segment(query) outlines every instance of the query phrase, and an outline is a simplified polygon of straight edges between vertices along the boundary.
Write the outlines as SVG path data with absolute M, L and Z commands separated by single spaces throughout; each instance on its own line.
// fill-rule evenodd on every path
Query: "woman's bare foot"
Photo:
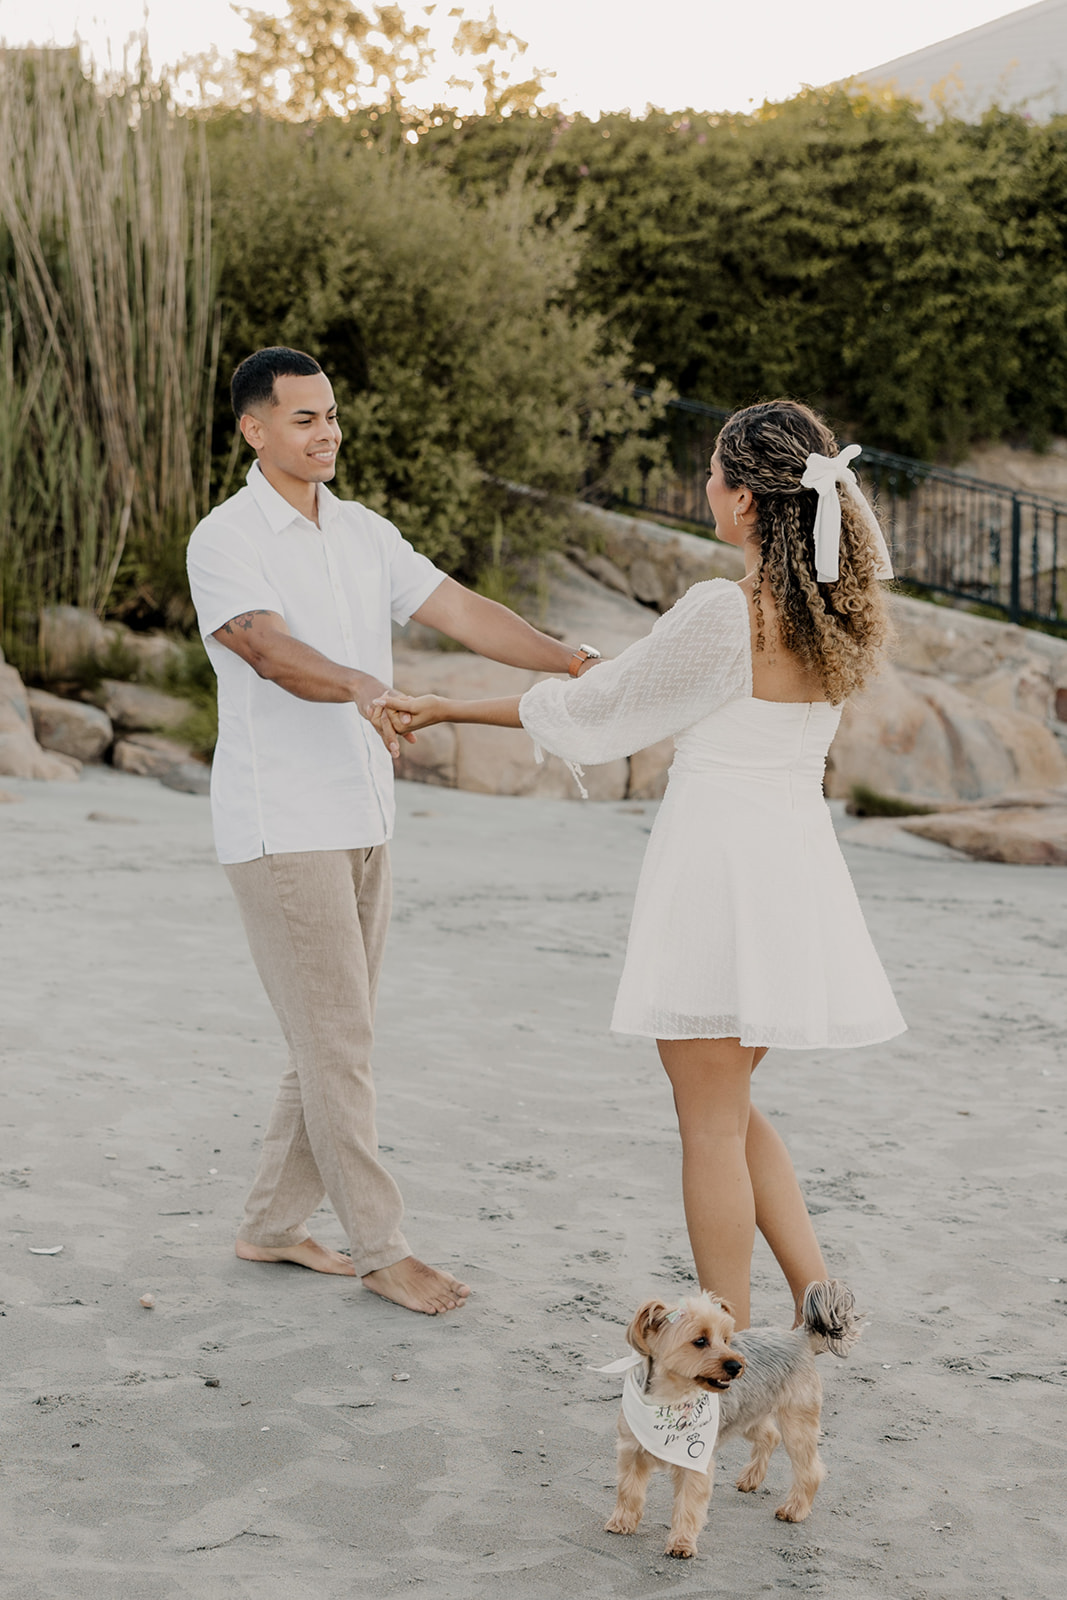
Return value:
M 238 1238 L 235 1245 L 235 1253 L 241 1260 L 272 1263 L 292 1263 L 326 1274 L 354 1276 L 355 1270 L 351 1259 L 346 1255 L 322 1246 L 309 1238 L 294 1245 L 277 1249 L 254 1246 Z
M 413 1256 L 408 1256 L 395 1263 L 367 1274 L 361 1279 L 364 1287 L 406 1308 L 431 1315 L 462 1307 L 470 1291 L 469 1287 L 446 1273 L 430 1267 Z

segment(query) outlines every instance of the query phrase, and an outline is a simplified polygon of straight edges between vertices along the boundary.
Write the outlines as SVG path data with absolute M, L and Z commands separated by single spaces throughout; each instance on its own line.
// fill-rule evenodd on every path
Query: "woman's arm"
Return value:
M 648 635 L 576 682 L 544 678 L 525 693 L 520 702 L 521 723 L 539 747 L 573 763 L 600 764 L 624 757 L 683 731 L 731 699 L 751 694 L 751 653 L 748 603 L 737 585 L 726 580 L 709 580 L 694 585 L 653 627 Z
M 625 756 L 682 731 L 726 701 L 752 692 L 748 604 L 736 585 L 721 579 L 696 585 L 638 641 L 613 660 L 599 664 L 577 679 L 545 678 L 519 697 L 496 700 L 453 700 L 431 695 L 412 699 L 389 690 L 374 703 L 394 718 L 397 730 L 406 733 L 446 720 L 525 728 L 538 746 L 571 762 L 603 763 Z
M 518 711 L 520 696 L 478 700 L 452 699 L 435 695 L 409 696 L 395 690 L 388 690 L 372 703 L 372 721 L 379 727 L 379 719 L 388 714 L 396 727 L 409 737 L 420 729 L 444 722 L 468 723 L 517 728 L 522 726 Z

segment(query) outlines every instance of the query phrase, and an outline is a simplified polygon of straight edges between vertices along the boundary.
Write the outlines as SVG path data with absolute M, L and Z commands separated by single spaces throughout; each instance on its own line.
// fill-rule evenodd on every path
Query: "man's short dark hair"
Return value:
M 256 351 L 243 360 L 236 369 L 231 380 L 231 399 L 235 415 L 238 419 L 258 406 L 277 404 L 274 389 L 276 379 L 285 376 L 312 376 L 322 372 L 322 368 L 315 359 L 303 352 L 286 347 L 266 347 Z

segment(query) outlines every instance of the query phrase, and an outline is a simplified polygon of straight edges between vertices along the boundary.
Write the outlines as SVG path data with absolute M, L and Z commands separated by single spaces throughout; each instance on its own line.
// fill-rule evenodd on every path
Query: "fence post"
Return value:
M 1021 610 L 1021 506 L 1018 495 L 1012 494 L 1011 534 L 1009 615 L 1012 622 L 1019 623 Z

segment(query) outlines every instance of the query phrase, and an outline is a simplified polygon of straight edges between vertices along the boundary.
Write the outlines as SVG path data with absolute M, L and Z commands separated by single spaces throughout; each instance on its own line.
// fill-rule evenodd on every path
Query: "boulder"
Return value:
M 654 563 L 645 557 L 637 557 L 632 563 L 629 574 L 630 587 L 637 601 L 655 606 L 658 611 L 664 612 L 673 601 L 667 601 L 668 587 L 662 572 Z
M 421 730 L 413 744 L 401 740 L 401 754 L 396 766 L 397 776 L 403 779 L 446 787 L 457 787 L 457 744 L 455 727 L 447 723 Z
M 863 695 L 846 707 L 828 766 L 827 794 L 848 799 L 855 785 L 935 807 L 980 799 L 1022 786 L 1041 788 L 1063 782 L 1067 771 L 1067 722 L 1056 722 L 1057 711 L 1067 713 L 1067 641 L 901 596 L 891 597 L 903 667 L 888 666 Z M 735 547 L 613 513 L 588 508 L 580 516 L 588 546 L 547 560 L 542 596 L 527 609 L 530 621 L 573 643 L 589 641 L 611 657 L 650 632 L 656 614 L 693 583 L 717 576 L 736 578 L 743 573 L 743 557 Z M 419 781 L 476 787 L 483 792 L 578 795 L 564 765 L 550 757 L 535 771 L 525 735 L 467 728 L 421 735 L 422 747 L 405 747 L 399 773 Z M 395 681 L 404 688 L 473 697 L 518 694 L 536 678 L 465 654 L 409 649 L 401 642 Z M 674 742 L 666 739 L 630 758 L 626 796 L 656 800 L 664 790 Z M 586 787 L 616 797 L 620 778 L 589 768 Z M 618 582 L 621 573 L 626 587 L 650 596 L 657 581 L 663 598 L 640 604 Z M 611 564 L 610 587 L 595 579 L 599 560 Z
M 162 779 L 176 767 L 182 767 L 192 761 L 192 753 L 188 746 L 158 735 L 138 733 L 116 741 L 112 754 L 112 763 L 117 770 L 135 775 Z
M 1066 800 L 1058 804 L 1032 805 L 1006 805 L 966 808 L 946 813 L 903 819 L 899 825 L 908 832 L 953 848 L 979 860 L 1031 865 L 1067 865 L 1067 804 Z
M 457 726 L 456 786 L 465 790 L 489 794 L 528 795 L 565 799 L 581 797 L 575 777 L 564 762 L 549 754 L 537 763 L 531 738 L 524 730 L 464 724 Z M 591 799 L 623 799 L 627 793 L 629 763 L 625 759 L 585 768 L 581 782 Z
M 418 733 L 414 746 L 402 741 L 398 776 L 481 793 L 569 798 L 579 798 L 578 786 L 566 765 L 551 755 L 538 763 L 530 736 L 524 730 L 462 724 L 441 726 Z M 464 653 L 400 649 L 395 652 L 394 681 L 405 693 L 436 693 L 462 699 L 501 698 L 521 694 L 542 676 Z M 623 760 L 587 769 L 583 783 L 592 798 L 621 799 L 627 795 L 629 763 Z
M 80 772 L 80 761 L 67 756 L 43 750 L 35 737 L 27 692 L 17 671 L 4 662 L 0 667 L 0 774 L 21 778 L 69 781 L 77 779 Z
M 106 678 L 96 688 L 87 692 L 86 698 L 108 715 L 116 730 L 126 732 L 147 732 L 161 729 L 166 731 L 178 727 L 190 714 L 190 705 L 186 700 L 143 685 Z
M 27 695 L 36 737 L 42 747 L 87 762 L 98 760 L 113 742 L 112 724 L 106 713 L 93 706 L 65 699 L 43 690 L 29 689 Z
M 161 634 L 136 632 L 116 622 L 103 623 L 90 609 L 71 606 L 50 606 L 42 610 L 39 627 L 39 647 L 42 677 L 48 683 L 74 682 L 83 673 L 87 664 L 106 664 L 116 656 L 126 662 L 138 678 L 158 677 L 168 665 L 181 659 L 182 646 Z
M 938 677 L 977 700 L 1003 711 L 1019 711 L 1053 726 L 1067 724 L 1067 639 L 932 603 L 896 595 L 890 600 L 897 637 L 893 661 L 903 669 Z
M 47 683 L 73 679 L 87 663 L 99 661 L 109 652 L 117 627 L 105 625 L 90 609 L 58 605 L 44 608 L 41 614 L 39 628 L 39 647 L 42 676 Z
M 198 795 L 210 795 L 210 768 L 200 761 L 194 760 L 186 760 L 172 766 L 160 774 L 160 783 L 164 786 L 180 792 Z
M 845 706 L 839 731 L 830 750 L 826 785 L 829 796 L 847 798 L 855 785 L 924 802 L 973 800 L 1022 786 L 1040 789 L 1067 781 L 1067 760 L 1050 730 L 1035 718 L 989 707 L 936 678 L 887 667 L 865 691 Z
M 605 587 L 627 596 L 632 594 L 631 585 L 625 573 L 609 558 L 601 554 L 586 554 L 580 557 L 580 563 L 589 574 Z
M 32 718 L 29 706 L 28 693 L 17 670 L 5 662 L 0 662 L 0 726 L 5 731 L 21 728 L 32 734 Z
M 545 590 L 542 601 L 525 612 L 529 621 L 574 645 L 587 642 L 599 648 L 605 657 L 614 657 L 649 632 L 656 620 L 656 612 L 619 591 L 605 588 L 575 561 L 556 557 L 547 561 Z
M 673 738 L 667 738 L 631 756 L 627 797 L 636 800 L 653 800 L 661 798 L 666 789 L 668 770 L 674 758 L 675 747 Z
M 740 578 L 744 573 L 744 557 L 738 548 L 709 537 L 694 535 L 646 520 L 586 505 L 580 509 L 577 529 L 589 551 L 596 550 L 599 555 L 580 554 L 581 564 L 594 576 L 599 574 L 594 562 L 603 562 L 616 575 L 610 585 L 664 612 L 694 583 L 714 577 Z
M 139 679 L 153 679 L 161 677 L 169 666 L 180 664 L 184 654 L 182 647 L 179 643 L 163 634 L 123 629 L 121 639 L 122 648 L 133 656 L 137 664 L 137 675 Z

